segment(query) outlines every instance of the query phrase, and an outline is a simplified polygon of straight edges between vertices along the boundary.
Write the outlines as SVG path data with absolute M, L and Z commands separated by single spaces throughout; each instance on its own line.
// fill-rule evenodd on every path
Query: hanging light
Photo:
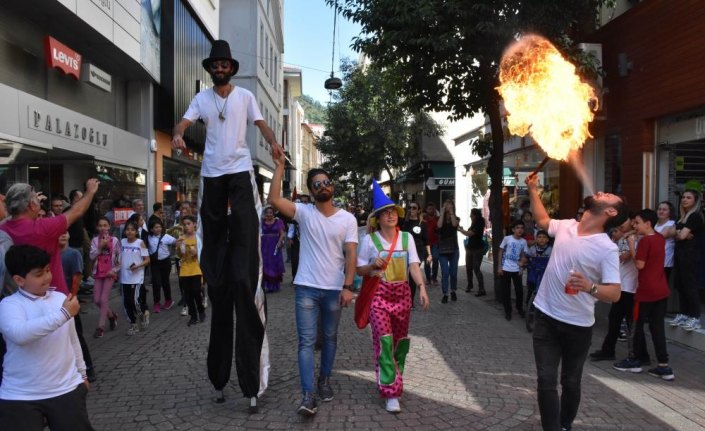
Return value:
M 334 76 L 334 64 L 335 42 L 335 35 L 337 19 L 337 0 L 336 0 L 334 6 L 334 16 L 333 35 L 332 54 L 331 69 L 331 73 L 329 78 L 325 80 L 324 84 L 324 88 L 328 90 L 336 90 L 342 87 L 342 80 Z

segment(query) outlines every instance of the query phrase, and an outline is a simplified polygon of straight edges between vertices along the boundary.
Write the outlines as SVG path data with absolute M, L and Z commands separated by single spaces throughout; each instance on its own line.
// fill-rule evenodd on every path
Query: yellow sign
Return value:
M 679 157 L 675 157 L 675 170 L 677 171 L 681 171 L 685 170 L 685 158 L 682 156 L 677 156 Z

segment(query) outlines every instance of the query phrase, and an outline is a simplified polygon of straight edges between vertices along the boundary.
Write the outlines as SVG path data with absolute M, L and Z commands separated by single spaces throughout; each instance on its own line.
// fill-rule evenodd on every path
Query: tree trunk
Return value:
M 499 247 L 504 236 L 502 200 L 503 176 L 503 149 L 504 139 L 498 96 L 490 96 L 487 112 L 490 122 L 492 138 L 492 147 L 488 164 L 488 170 L 491 182 L 490 189 L 490 200 L 489 204 L 490 214 L 490 219 L 492 226 L 492 247 L 495 300 L 501 300 L 500 293 L 501 279 L 496 275 L 497 271 L 501 264 L 498 260 Z

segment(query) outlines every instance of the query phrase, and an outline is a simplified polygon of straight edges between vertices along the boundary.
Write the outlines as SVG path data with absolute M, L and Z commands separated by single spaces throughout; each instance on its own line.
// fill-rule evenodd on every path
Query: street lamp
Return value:
M 334 76 L 334 64 L 335 42 L 335 35 L 337 19 L 337 0 L 336 0 L 334 6 L 334 15 L 333 36 L 332 51 L 331 72 L 330 76 L 324 83 L 324 88 L 328 90 L 336 90 L 342 87 L 342 80 Z

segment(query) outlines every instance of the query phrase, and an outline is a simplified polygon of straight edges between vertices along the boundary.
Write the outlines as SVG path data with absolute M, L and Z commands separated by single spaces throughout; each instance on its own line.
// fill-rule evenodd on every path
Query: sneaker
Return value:
M 250 400 L 250 404 L 248 410 L 249 413 L 252 414 L 258 413 L 259 410 L 257 404 L 257 397 L 251 397 Z
M 484 289 L 481 289 L 477 294 L 476 292 L 475 297 L 479 297 L 486 296 L 487 293 L 486 292 Z
M 641 373 L 642 371 L 641 364 L 638 360 L 626 358 L 626 359 L 616 362 L 613 366 L 614 369 L 621 371 L 629 372 L 634 373 Z
M 304 416 L 312 416 L 316 414 L 317 410 L 317 403 L 313 394 L 309 393 L 304 393 L 302 401 L 298 408 L 297 413 Z
M 318 396 L 322 401 L 327 402 L 332 401 L 334 397 L 334 393 L 330 385 L 329 381 L 329 377 L 319 376 L 317 385 L 318 389 Z
M 141 324 L 143 329 L 145 329 L 149 326 L 150 320 L 150 312 L 147 310 L 145 310 L 142 315 L 141 318 Z
M 473 290 L 473 286 L 468 286 L 465 290 L 465 292 L 469 292 L 468 293 L 472 291 Z
M 166 310 L 168 310 L 172 308 L 174 304 L 173 300 L 166 300 L 164 303 L 163 309 Z
M 96 328 L 94 335 L 94 338 L 102 338 L 104 335 L 104 329 L 99 327 L 100 328 Z
M 669 322 L 669 325 L 673 327 L 681 326 L 685 323 L 688 318 L 688 316 L 681 314 L 677 314 L 675 318 Z
M 181 316 L 187 316 L 188 314 L 188 307 L 183 307 L 180 313 Z
M 671 381 L 675 378 L 672 368 L 669 366 L 658 366 L 655 368 L 648 370 L 648 374 L 652 376 L 660 378 L 664 380 Z
M 682 328 L 689 332 L 700 329 L 701 328 L 700 319 L 695 317 L 691 317 L 686 320 L 684 324 L 681 325 Z
M 153 313 L 156 314 L 160 313 L 161 309 L 160 305 L 159 303 L 155 303 L 153 307 Z
M 457 301 L 457 296 L 455 291 L 451 291 L 451 292 L 450 296 L 452 301 Z
M 589 354 L 589 357 L 591 361 L 616 360 L 615 359 L 615 357 L 614 353 L 611 354 L 602 350 L 597 350 Z
M 139 328 L 137 324 L 135 323 L 133 323 L 127 331 L 127 335 L 130 336 L 134 335 L 134 334 L 139 332 Z
M 441 303 L 445 304 L 448 303 L 448 297 L 447 295 L 443 295 Z
M 194 318 L 191 318 L 187 324 L 188 327 L 189 325 L 189 327 L 197 324 L 198 322 L 198 320 Z
M 397 413 L 401 412 L 401 410 L 398 398 L 388 398 L 386 402 L 386 408 L 385 406 L 386 411 L 390 412 L 391 413 Z
M 109 327 L 111 331 L 116 329 L 117 325 L 117 322 L 118 318 L 116 314 L 114 312 L 113 314 L 110 318 L 109 316 Z
M 201 312 L 200 314 L 199 312 L 199 322 L 202 323 L 206 320 L 206 314 L 205 312 Z
M 620 332 L 618 336 L 618 341 L 623 342 L 627 341 L 627 335 L 626 331 L 620 330 Z

